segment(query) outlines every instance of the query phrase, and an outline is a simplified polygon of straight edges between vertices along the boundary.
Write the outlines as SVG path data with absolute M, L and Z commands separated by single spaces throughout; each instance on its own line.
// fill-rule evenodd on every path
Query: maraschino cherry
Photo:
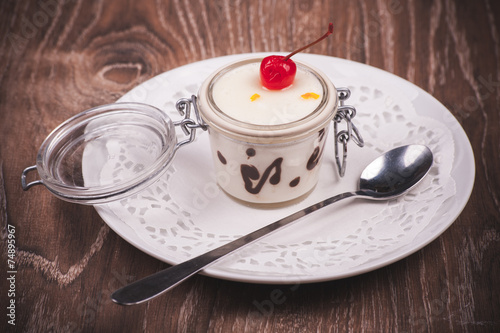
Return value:
M 260 70 L 260 77 L 262 85 L 266 88 L 272 90 L 281 90 L 291 85 L 295 79 L 296 69 L 296 65 L 290 58 L 294 55 L 328 37 L 333 31 L 333 24 L 330 22 L 328 30 L 324 35 L 315 41 L 285 56 L 272 55 L 264 58 L 261 63 Z

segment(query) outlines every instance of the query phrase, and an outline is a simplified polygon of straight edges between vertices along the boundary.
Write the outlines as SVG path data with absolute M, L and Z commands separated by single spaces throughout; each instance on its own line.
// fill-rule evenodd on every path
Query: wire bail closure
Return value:
M 207 126 L 203 121 L 199 113 L 197 103 L 197 97 L 193 94 L 190 99 L 186 98 L 179 99 L 176 103 L 176 108 L 180 115 L 185 117 L 181 121 L 174 122 L 174 126 L 179 126 L 188 138 L 184 140 L 177 143 L 175 149 L 176 150 L 182 146 L 190 143 L 194 141 L 196 136 L 196 130 L 201 129 L 206 132 Z M 191 106 L 193 107 L 195 115 L 195 119 L 191 119 Z
M 350 97 L 351 93 L 348 88 L 337 88 L 340 102 L 337 112 L 333 119 L 334 125 L 335 153 L 335 157 L 339 174 L 341 178 L 345 175 L 347 156 L 347 144 L 351 139 L 360 147 L 364 147 L 364 141 L 356 126 L 353 124 L 352 120 L 356 115 L 356 111 L 355 107 L 349 105 L 345 105 L 345 101 Z M 346 125 L 345 129 L 339 131 L 338 126 L 342 121 L 346 121 Z M 340 160 L 339 151 L 339 144 L 342 144 L 342 161 Z

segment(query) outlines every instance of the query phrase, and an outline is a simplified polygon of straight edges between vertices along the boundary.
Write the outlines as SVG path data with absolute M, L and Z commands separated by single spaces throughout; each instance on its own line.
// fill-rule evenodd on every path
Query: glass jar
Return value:
M 219 70 L 205 80 L 200 89 L 197 100 L 198 110 L 202 119 L 208 128 L 211 149 L 219 186 L 232 197 L 251 204 L 285 204 L 302 198 L 312 191 L 317 182 L 326 140 L 332 120 L 337 112 L 338 100 L 337 90 L 327 77 L 318 70 L 296 61 L 298 70 L 303 71 L 318 81 L 321 87 L 320 100 L 317 106 L 301 118 L 286 122 L 262 125 L 239 120 L 232 116 L 230 110 L 223 110 L 215 100 L 214 95 L 214 88 L 220 79 L 238 67 L 254 63 L 259 64 L 263 59 L 255 58 L 231 64 Z

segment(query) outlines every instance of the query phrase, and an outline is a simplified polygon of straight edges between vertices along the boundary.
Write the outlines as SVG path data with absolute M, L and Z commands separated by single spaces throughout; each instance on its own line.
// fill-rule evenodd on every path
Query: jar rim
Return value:
M 263 57 L 256 57 L 234 62 L 227 65 L 216 71 L 203 82 L 198 94 L 198 103 L 200 114 L 204 122 L 212 129 L 231 137 L 246 141 L 257 143 L 264 142 L 271 139 L 275 142 L 289 141 L 299 139 L 326 126 L 328 122 L 332 120 L 337 111 L 338 101 L 338 95 L 335 87 L 324 73 L 317 69 L 309 65 L 299 61 L 295 61 L 297 66 L 315 76 L 319 81 L 324 91 L 321 102 L 317 108 L 303 118 L 286 123 L 269 125 L 261 125 L 244 122 L 236 119 L 228 115 L 218 108 L 211 93 L 214 85 L 219 77 L 239 66 L 262 61 Z

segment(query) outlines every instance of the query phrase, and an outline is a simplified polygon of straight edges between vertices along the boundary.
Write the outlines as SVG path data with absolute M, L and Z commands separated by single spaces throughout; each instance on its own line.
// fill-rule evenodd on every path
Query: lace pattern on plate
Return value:
M 214 248 L 316 202 L 341 192 L 355 190 L 360 172 L 369 162 L 382 153 L 392 148 L 411 143 L 426 144 L 432 151 L 436 160 L 430 172 L 421 184 L 404 197 L 386 202 L 375 202 L 357 199 L 349 199 L 319 211 L 245 248 L 217 263 L 217 270 L 269 276 L 297 277 L 331 275 L 333 271 L 341 273 L 398 252 L 413 241 L 419 234 L 428 232 L 429 224 L 439 210 L 455 193 L 455 183 L 450 174 L 454 159 L 453 136 L 444 124 L 430 118 L 418 116 L 408 95 L 398 92 L 397 88 L 371 83 L 365 79 L 344 77 L 333 68 L 326 73 L 332 77 L 341 77 L 352 93 L 348 103 L 357 107 L 357 115 L 354 120 L 365 140 L 366 146 L 361 149 L 350 143 L 347 171 L 343 179 L 338 178 L 335 168 L 332 137 L 327 138 L 330 152 L 326 152 L 319 183 L 311 195 L 302 202 L 285 208 L 264 210 L 247 207 L 228 198 L 216 185 L 217 176 L 213 171 L 207 133 L 202 133 L 195 142 L 179 151 L 172 165 L 159 181 L 140 193 L 129 198 L 99 207 L 112 213 L 162 256 L 173 262 L 180 262 Z M 196 93 L 198 86 L 191 83 L 194 75 L 171 79 L 165 73 L 160 79 L 161 94 L 151 102 L 165 110 L 173 110 L 176 99 Z M 108 163 L 100 172 L 108 175 L 113 173 L 114 164 Z M 204 68 L 205 73 L 196 73 L 196 77 L 205 77 L 213 70 Z M 121 152 L 123 159 L 127 159 L 127 152 Z M 176 120 L 178 116 L 172 112 L 171 117 Z

